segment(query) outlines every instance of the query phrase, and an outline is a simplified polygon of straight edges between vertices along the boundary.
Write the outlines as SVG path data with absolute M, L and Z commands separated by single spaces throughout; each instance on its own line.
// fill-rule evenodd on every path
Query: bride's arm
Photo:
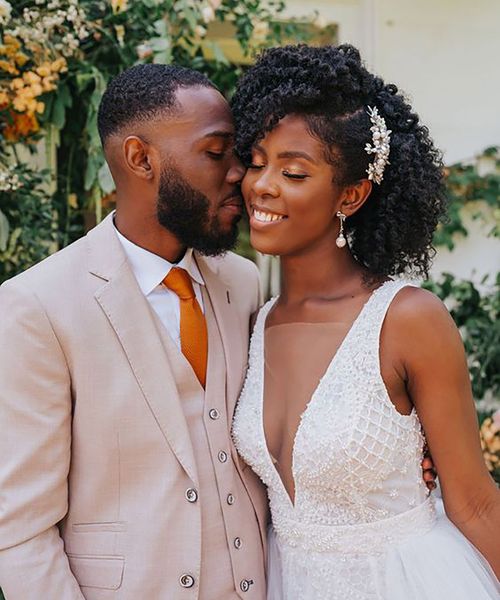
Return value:
M 427 291 L 416 288 L 405 288 L 399 295 L 391 311 L 392 331 L 399 331 L 397 346 L 406 377 L 407 390 L 422 423 L 432 457 L 439 475 L 445 508 L 448 517 L 481 552 L 500 578 L 500 493 L 486 468 L 480 446 L 477 420 L 463 344 L 458 331 L 446 308 L 437 297 Z

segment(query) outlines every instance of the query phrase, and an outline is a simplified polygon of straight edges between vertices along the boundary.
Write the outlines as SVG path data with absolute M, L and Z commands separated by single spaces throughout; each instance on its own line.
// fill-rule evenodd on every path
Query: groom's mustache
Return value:
M 243 198 L 240 190 L 238 186 L 238 188 L 234 188 L 232 192 L 223 199 L 220 206 L 233 205 L 243 206 Z

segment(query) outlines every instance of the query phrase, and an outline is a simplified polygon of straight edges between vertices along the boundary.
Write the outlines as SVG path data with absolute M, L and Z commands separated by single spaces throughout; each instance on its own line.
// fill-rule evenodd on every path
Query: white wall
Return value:
M 447 163 L 471 157 L 489 145 L 499 144 L 500 138 L 500 80 L 498 66 L 500 54 L 500 0 L 318 0 L 312 6 L 328 21 L 339 23 L 339 42 L 349 42 L 359 47 L 369 67 L 386 79 L 395 83 L 408 94 L 425 123 L 430 127 L 436 142 L 445 152 Z M 309 11 L 301 0 L 287 0 L 288 15 L 304 15 Z
M 443 149 L 446 163 L 469 159 L 490 145 L 500 145 L 500 80 L 498 62 L 500 55 L 500 0 L 317 0 L 310 8 L 300 0 L 287 0 L 288 16 L 304 16 L 316 9 L 327 22 L 337 23 L 339 27 L 339 41 L 351 43 L 359 48 L 369 68 L 382 76 L 385 80 L 396 83 L 409 97 L 424 123 L 428 125 L 437 146 Z M 458 241 L 455 252 L 440 249 L 435 263 L 434 274 L 447 270 L 461 277 L 472 278 L 477 282 L 487 273 L 495 274 L 500 264 L 500 241 L 486 237 L 486 232 L 492 228 L 476 221 L 471 224 L 469 237 Z M 470 213 L 464 216 L 470 224 Z

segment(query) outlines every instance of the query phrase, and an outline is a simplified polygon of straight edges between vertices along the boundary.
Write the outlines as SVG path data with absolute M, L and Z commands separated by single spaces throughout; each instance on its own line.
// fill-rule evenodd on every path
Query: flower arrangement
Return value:
M 483 455 L 488 469 L 499 485 L 500 483 L 500 409 L 499 409 L 489 417 L 485 418 L 480 427 L 480 434 L 481 444 L 483 451 Z
M 85 11 L 76 0 L 37 0 L 34 6 L 27 6 L 19 13 L 14 14 L 12 7 L 6 0 L 1 0 L 0 9 L 0 24 L 4 26 L 0 51 L 0 109 L 3 125 L 2 134 L 7 142 L 29 141 L 40 129 L 39 119 L 45 110 L 47 96 L 57 90 L 59 79 L 68 69 L 67 60 L 75 56 L 79 50 L 80 43 L 90 35 Z

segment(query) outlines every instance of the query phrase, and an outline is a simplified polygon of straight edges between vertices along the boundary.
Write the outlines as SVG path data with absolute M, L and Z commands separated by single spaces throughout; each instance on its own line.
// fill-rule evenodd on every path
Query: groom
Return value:
M 7 600 L 137 600 L 210 600 L 263 599 L 265 595 L 264 553 L 267 501 L 256 477 L 240 463 L 230 438 L 230 424 L 246 367 L 250 316 L 259 305 L 258 273 L 252 263 L 233 254 L 222 254 L 234 245 L 242 209 L 239 184 L 243 171 L 233 152 L 233 124 L 227 101 L 201 73 L 175 66 L 141 65 L 124 72 L 109 85 L 100 105 L 99 127 L 106 158 L 116 184 L 117 211 L 77 242 L 1 286 L 0 295 L 0 583 Z

